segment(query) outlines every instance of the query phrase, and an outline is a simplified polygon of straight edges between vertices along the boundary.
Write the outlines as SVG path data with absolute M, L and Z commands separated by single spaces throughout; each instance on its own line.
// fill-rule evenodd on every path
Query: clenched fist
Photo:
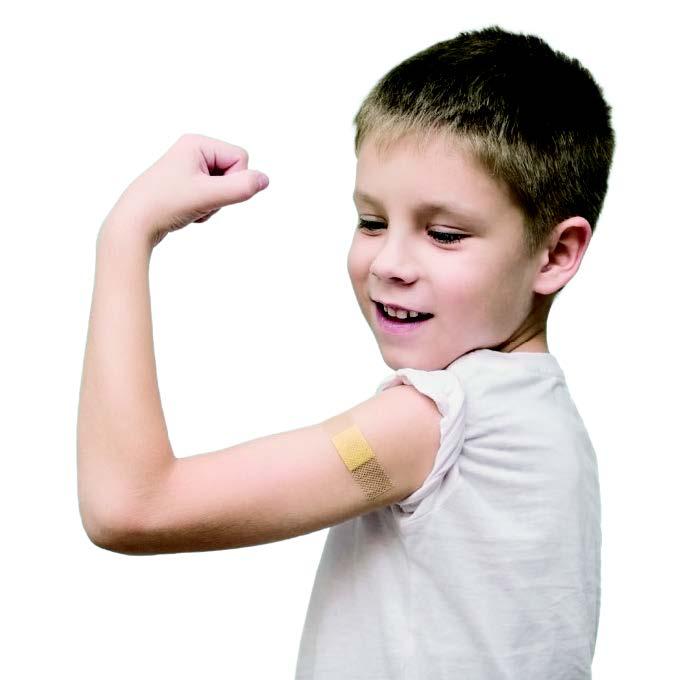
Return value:
M 259 171 L 247 168 L 248 155 L 245 149 L 220 140 L 196 134 L 183 134 L 165 154 L 127 187 L 106 218 L 101 230 L 110 228 L 134 230 L 154 248 L 169 232 L 180 229 L 193 222 L 205 222 L 223 206 L 247 200 L 270 183 L 268 177 Z

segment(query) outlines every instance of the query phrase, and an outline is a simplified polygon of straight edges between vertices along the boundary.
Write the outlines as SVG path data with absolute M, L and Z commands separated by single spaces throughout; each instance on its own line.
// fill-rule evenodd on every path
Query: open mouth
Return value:
M 431 318 L 435 315 L 428 313 L 419 313 L 415 316 L 406 315 L 406 318 L 401 318 L 389 315 L 385 310 L 383 304 L 378 302 L 373 302 L 377 308 L 379 315 L 391 322 L 404 324 L 417 323 Z

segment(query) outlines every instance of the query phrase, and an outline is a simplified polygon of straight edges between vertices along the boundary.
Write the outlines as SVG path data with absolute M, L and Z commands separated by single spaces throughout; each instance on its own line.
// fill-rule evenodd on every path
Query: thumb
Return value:
M 265 174 L 253 169 L 247 169 L 234 172 L 227 172 L 223 175 L 205 177 L 205 184 L 208 196 L 204 196 L 208 202 L 222 206 L 245 201 L 269 185 L 269 179 Z

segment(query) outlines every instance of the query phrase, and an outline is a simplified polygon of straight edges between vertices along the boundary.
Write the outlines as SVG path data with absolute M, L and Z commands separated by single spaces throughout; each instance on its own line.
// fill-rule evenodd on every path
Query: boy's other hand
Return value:
M 223 206 L 247 200 L 270 183 L 267 176 L 256 170 L 248 169 L 248 154 L 246 150 L 218 139 L 196 134 L 183 134 L 165 154 L 127 187 L 106 218 L 100 230 L 121 229 L 130 230 L 148 241 L 153 248 L 170 232 L 179 229 L 193 222 L 205 222 Z

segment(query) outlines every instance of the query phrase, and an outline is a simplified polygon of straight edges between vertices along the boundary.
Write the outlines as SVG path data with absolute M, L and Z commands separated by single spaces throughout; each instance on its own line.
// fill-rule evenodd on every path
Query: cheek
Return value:
M 441 278 L 437 284 L 438 291 L 442 291 L 442 298 L 450 308 L 464 310 L 468 313 L 480 305 L 481 301 L 489 297 L 490 285 L 489 277 L 484 267 L 476 263 L 459 261 L 453 263 L 446 277 Z
M 361 248 L 357 242 L 355 237 L 348 252 L 346 265 L 348 273 L 353 284 L 367 277 L 370 264 L 370 254 L 366 248 Z
M 524 280 L 516 268 L 509 267 L 504 269 L 500 267 L 487 277 L 486 285 L 484 290 L 485 308 L 488 320 L 496 326 L 505 328 L 514 322 L 524 304 Z
M 348 273 L 353 282 L 357 276 L 358 268 L 357 258 L 355 250 L 351 247 L 348 253 L 347 258 L 346 264 Z
M 504 283 L 504 275 L 499 272 L 498 264 L 493 267 L 481 262 L 465 262 L 461 261 L 456 263 L 456 269 L 445 278 L 440 280 L 438 287 L 441 292 L 440 296 L 451 320 L 459 329 L 463 326 L 480 331 L 492 324 L 496 324 L 505 313 L 508 302 L 506 290 L 509 286 Z
M 366 277 L 361 274 L 361 267 L 356 254 L 352 250 L 348 253 L 347 262 L 347 270 L 352 288 L 356 296 L 359 295 L 360 288 L 362 287 L 362 282 Z

